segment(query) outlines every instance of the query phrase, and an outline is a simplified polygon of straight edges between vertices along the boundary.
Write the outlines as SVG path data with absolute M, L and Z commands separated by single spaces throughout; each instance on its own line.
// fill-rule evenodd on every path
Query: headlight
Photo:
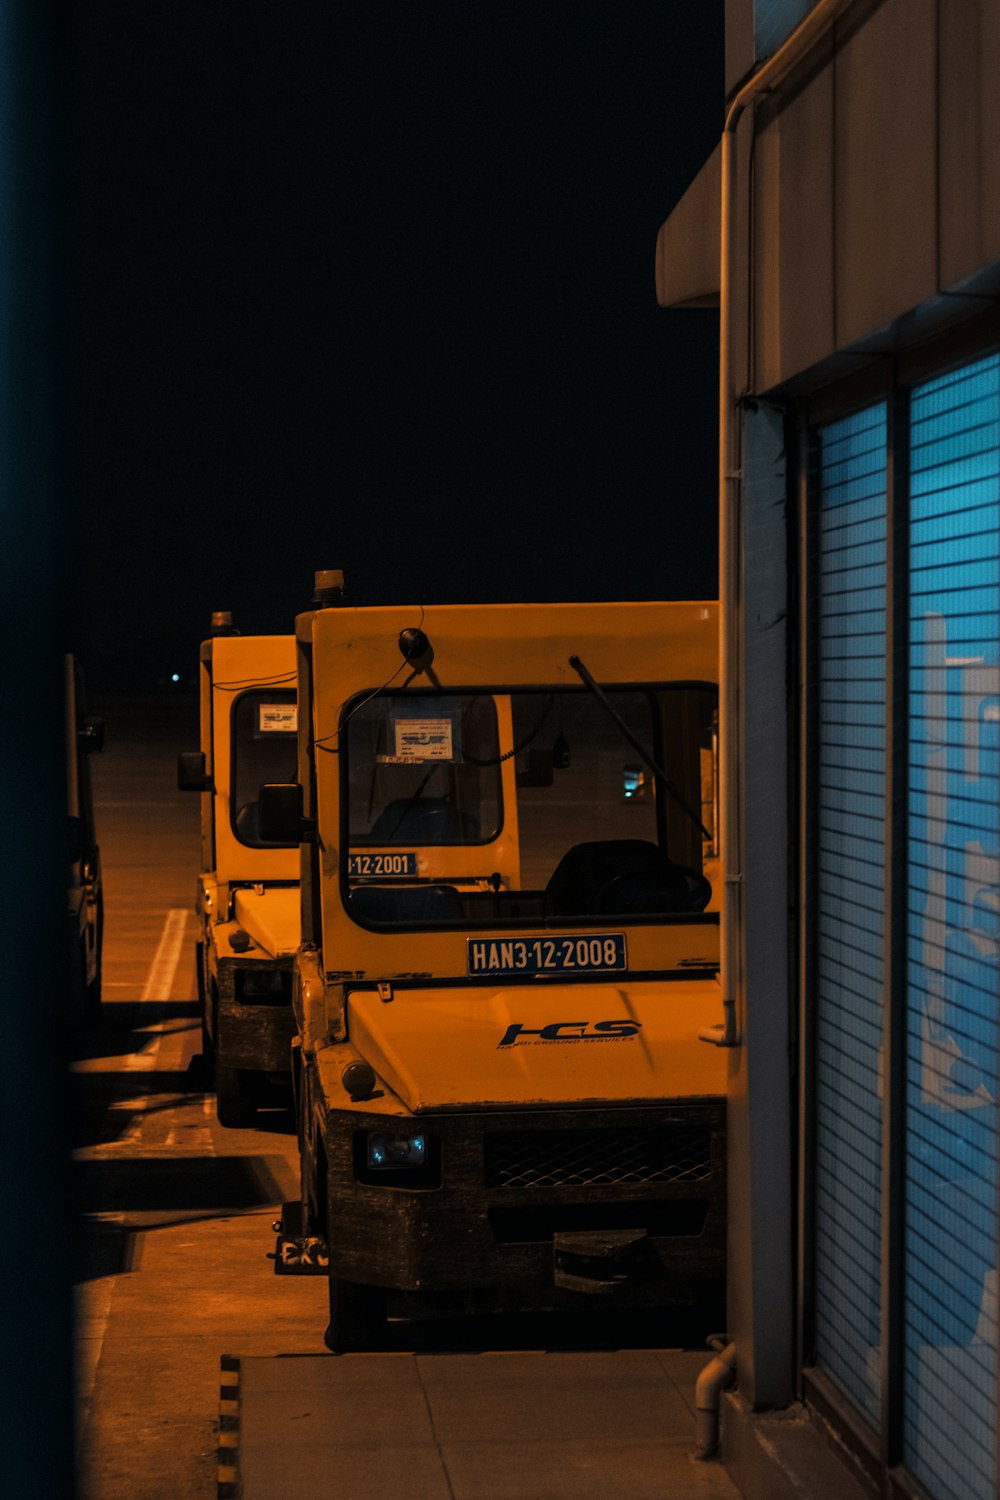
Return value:
M 410 1135 L 370 1132 L 367 1138 L 367 1164 L 370 1170 L 393 1170 L 423 1168 L 427 1161 L 427 1137 L 422 1133 Z
M 381 1122 L 383 1129 L 373 1130 L 359 1129 L 353 1135 L 353 1161 L 355 1178 L 358 1182 L 383 1190 L 427 1191 L 440 1188 L 443 1180 L 443 1151 L 440 1137 L 418 1129 L 415 1122 L 409 1124 L 389 1120 Z

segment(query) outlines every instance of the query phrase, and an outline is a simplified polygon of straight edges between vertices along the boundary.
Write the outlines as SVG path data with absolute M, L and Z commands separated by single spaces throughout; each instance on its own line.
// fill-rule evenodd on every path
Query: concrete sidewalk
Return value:
M 222 1378 L 223 1443 L 220 1491 L 253 1500 L 484 1500 L 739 1500 L 739 1493 L 720 1465 L 695 1462 L 693 1398 L 695 1376 L 711 1356 L 701 1352 L 642 1350 L 615 1352 L 507 1352 L 476 1354 L 307 1355 L 234 1360 Z

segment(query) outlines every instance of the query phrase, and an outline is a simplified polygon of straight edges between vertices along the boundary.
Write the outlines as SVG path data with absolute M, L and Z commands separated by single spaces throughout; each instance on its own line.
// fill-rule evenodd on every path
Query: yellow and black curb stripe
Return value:
M 218 1500 L 238 1500 L 240 1491 L 238 1470 L 240 1427 L 240 1361 L 238 1357 L 223 1355 L 220 1360 L 220 1385 L 217 1490 Z

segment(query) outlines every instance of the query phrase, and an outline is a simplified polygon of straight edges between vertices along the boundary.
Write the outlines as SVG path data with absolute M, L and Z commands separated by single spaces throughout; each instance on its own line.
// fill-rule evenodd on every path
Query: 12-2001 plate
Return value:
M 628 967 L 625 934 L 616 934 L 556 935 L 549 934 L 512 939 L 468 939 L 467 944 L 467 970 L 469 975 L 501 976 L 564 973 L 573 974 L 623 971 Z
M 417 875 L 417 857 L 415 852 L 406 852 L 379 852 L 353 853 L 348 856 L 348 878 L 393 878 Z

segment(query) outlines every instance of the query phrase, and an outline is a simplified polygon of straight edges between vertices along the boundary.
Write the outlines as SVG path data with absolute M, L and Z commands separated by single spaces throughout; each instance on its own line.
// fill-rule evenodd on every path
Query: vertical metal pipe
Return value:
M 729 1048 L 737 1045 L 736 1000 L 741 985 L 742 879 L 742 842 L 739 815 L 740 787 L 738 769 L 740 639 L 738 569 L 739 547 L 738 494 L 732 459 L 733 440 L 731 346 L 731 258 L 734 130 L 742 109 L 736 101 L 727 118 L 721 142 L 719 429 L 719 495 L 720 519 L 719 586 L 720 608 L 720 735 L 719 774 L 724 890 L 721 933 L 721 978 L 724 1021 L 716 1043 Z
M 719 1439 L 719 1408 L 721 1392 L 732 1384 L 736 1375 L 736 1345 L 730 1341 L 703 1369 L 696 1382 L 695 1400 L 696 1414 L 696 1459 L 703 1461 L 713 1458 L 717 1452 Z
M 745 109 L 758 97 L 775 89 L 790 69 L 804 57 L 819 37 L 856 0 L 820 0 L 780 49 L 740 89 L 727 110 L 721 141 L 719 436 L 719 471 L 720 725 L 720 796 L 723 845 L 724 899 L 721 921 L 721 978 L 724 1025 L 702 1033 L 702 1038 L 730 1048 L 740 1043 L 736 1004 L 742 988 L 741 936 L 742 930 L 743 834 L 741 820 L 743 791 L 739 749 L 742 636 L 740 572 L 741 555 L 740 532 L 741 475 L 736 460 L 736 408 L 732 362 L 732 307 L 733 223 L 735 196 L 735 133 Z

